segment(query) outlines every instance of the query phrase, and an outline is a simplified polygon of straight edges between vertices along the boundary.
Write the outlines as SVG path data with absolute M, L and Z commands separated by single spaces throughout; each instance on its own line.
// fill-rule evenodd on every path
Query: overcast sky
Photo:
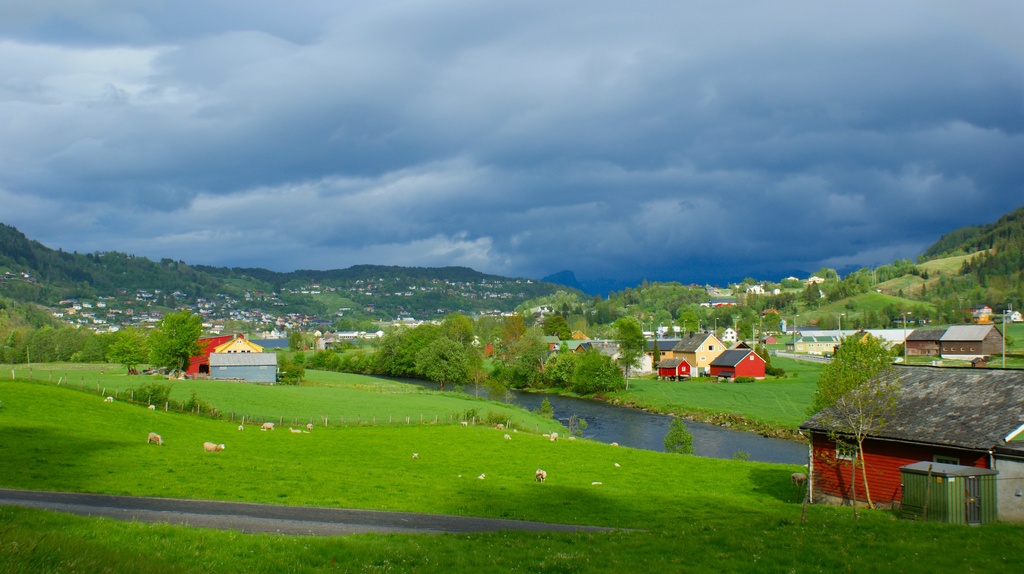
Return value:
M 792 271 L 879 264 L 917 255 L 944 233 L 964 225 L 989 223 L 1024 203 L 1024 1 L 706 2 L 654 1 L 612 2 L 349 1 L 159 0 L 0 1 L 0 220 L 50 247 L 79 252 L 113 251 L 213 265 L 262 267 L 280 271 L 341 268 L 362 263 L 415 266 L 465 265 L 487 273 L 536 278 L 568 268 L 582 279 L 721 281 L 749 276 L 777 280 Z

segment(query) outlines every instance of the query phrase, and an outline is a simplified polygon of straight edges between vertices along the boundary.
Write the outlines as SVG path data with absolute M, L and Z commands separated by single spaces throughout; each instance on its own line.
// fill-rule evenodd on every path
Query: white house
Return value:
M 731 327 L 729 327 L 724 330 L 721 340 L 724 343 L 733 343 L 737 341 L 737 332 Z

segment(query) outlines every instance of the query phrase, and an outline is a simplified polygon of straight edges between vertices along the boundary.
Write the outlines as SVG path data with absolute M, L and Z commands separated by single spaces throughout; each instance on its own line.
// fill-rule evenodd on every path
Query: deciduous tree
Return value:
M 174 369 L 184 371 L 191 357 L 198 355 L 202 350 L 198 342 L 202 332 L 201 318 L 187 310 L 179 312 L 166 314 L 150 337 L 151 359 L 152 363 Z
M 618 364 L 622 368 L 626 383 L 626 390 L 628 390 L 629 378 L 631 369 L 638 366 L 646 350 L 646 343 L 640 323 L 634 317 L 624 317 L 615 321 L 613 325 L 615 333 L 615 341 L 618 345 Z

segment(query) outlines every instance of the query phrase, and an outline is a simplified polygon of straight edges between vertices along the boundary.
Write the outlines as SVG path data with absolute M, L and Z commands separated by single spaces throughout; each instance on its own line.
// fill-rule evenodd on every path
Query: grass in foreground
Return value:
M 800 522 L 800 494 L 787 479 L 793 467 L 710 459 L 612 447 L 588 441 L 551 441 L 529 433 L 518 433 L 508 442 L 493 428 L 443 425 L 329 428 L 303 434 L 235 430 L 236 425 L 182 414 L 155 412 L 121 402 L 104 403 L 97 396 L 44 383 L 2 381 L 0 385 L 0 453 L 0 485 L 10 487 L 421 511 L 640 528 L 606 534 L 498 533 L 472 535 L 365 535 L 342 537 L 292 537 L 120 522 L 16 508 L 0 508 L 0 571 L 45 571 L 188 572 L 211 569 L 240 572 L 393 571 L 669 572 L 690 571 L 937 571 L 1014 569 L 1024 548 L 1024 527 L 1002 524 L 973 528 L 892 520 L 889 512 L 864 512 L 857 522 L 848 508 L 810 506 L 806 525 Z M 144 444 L 149 430 L 161 432 L 169 443 L 163 447 Z M 204 439 L 227 444 L 227 450 L 210 455 L 201 449 Z M 539 466 L 551 473 L 546 484 L 534 483 L 531 473 Z M 486 471 L 487 480 L 470 478 Z

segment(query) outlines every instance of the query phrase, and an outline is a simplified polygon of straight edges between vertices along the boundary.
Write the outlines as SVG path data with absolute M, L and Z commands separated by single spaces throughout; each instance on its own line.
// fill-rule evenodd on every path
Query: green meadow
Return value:
M 621 391 L 612 395 L 615 401 L 656 412 L 671 413 L 699 420 L 711 420 L 722 413 L 745 419 L 751 427 L 773 427 L 793 432 L 808 416 L 807 411 L 816 388 L 820 364 L 773 357 L 772 365 L 785 369 L 785 376 L 751 383 L 727 383 L 712 379 L 674 381 L 647 379 L 631 379 L 629 391 Z
M 259 431 L 259 427 L 172 411 L 153 410 L 121 400 L 106 404 L 95 387 L 127 388 L 120 381 L 139 379 L 96 368 L 57 383 L 36 369 L 32 379 L 0 379 L 0 487 L 422 512 L 606 526 L 622 529 L 609 533 L 541 533 L 509 532 L 450 535 L 369 534 L 340 537 L 284 536 L 125 522 L 0 506 L 0 572 L 190 572 L 209 569 L 236 572 L 436 572 L 440 571 L 619 572 L 757 572 L 1014 570 L 1024 550 L 1024 526 L 1001 524 L 972 528 L 901 520 L 889 511 L 863 511 L 856 521 L 850 508 L 810 505 L 802 522 L 801 492 L 788 478 L 801 467 L 704 458 L 616 447 L 585 440 L 552 442 L 539 434 L 557 426 L 531 413 L 517 411 L 520 429 L 507 441 L 492 425 L 423 421 L 317 425 L 311 432 Z M 512 407 L 364 377 L 315 373 L 316 385 L 297 387 L 175 382 L 174 395 L 186 396 L 194 390 L 224 413 L 264 409 L 326 412 L 397 413 L 396 399 L 424 411 L 459 413 Z M 777 381 L 743 384 L 707 383 L 707 388 L 730 389 L 758 398 L 734 399 L 737 411 L 785 420 L 797 405 L 808 372 Z M 672 406 L 687 396 L 656 390 L 656 381 L 634 381 L 630 386 Z M 694 403 L 729 400 L 696 384 Z M 201 446 L 206 441 L 226 444 L 223 452 L 206 453 Z M 164 447 L 145 443 L 149 431 L 163 435 Z M 544 484 L 532 480 L 537 467 L 550 473 Z

